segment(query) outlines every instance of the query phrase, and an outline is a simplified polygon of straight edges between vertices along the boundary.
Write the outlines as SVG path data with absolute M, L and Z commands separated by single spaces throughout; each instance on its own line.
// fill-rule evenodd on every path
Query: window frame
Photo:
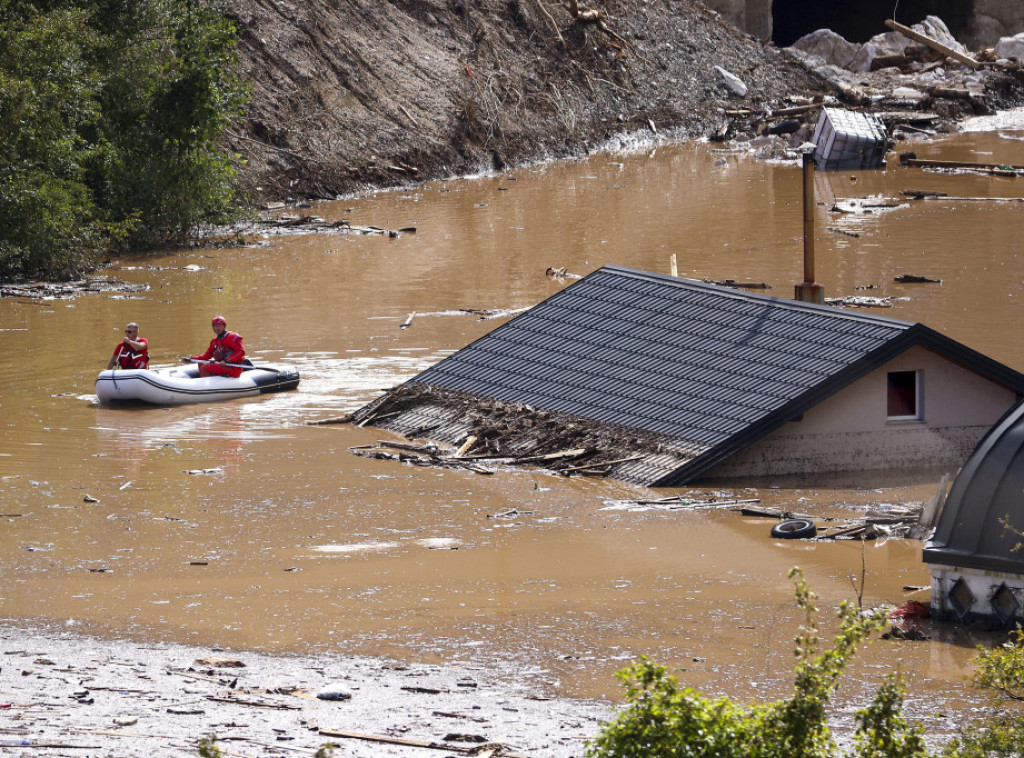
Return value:
M 886 375 L 886 404 L 887 421 L 893 422 L 908 421 L 920 421 L 924 419 L 923 406 L 923 371 L 919 369 L 909 369 L 911 370 L 888 371 Z M 893 390 L 893 375 L 912 374 L 914 378 L 913 389 L 914 412 L 910 415 L 890 415 L 890 402 Z

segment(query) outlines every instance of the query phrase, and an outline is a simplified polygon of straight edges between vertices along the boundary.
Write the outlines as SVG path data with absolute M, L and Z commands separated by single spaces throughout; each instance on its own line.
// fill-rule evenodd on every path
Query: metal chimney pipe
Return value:
M 795 299 L 806 302 L 824 304 L 824 288 L 815 282 L 815 261 L 814 238 L 816 205 L 814 183 L 814 159 L 813 150 L 806 150 L 803 154 L 803 223 L 804 245 L 804 282 L 795 286 Z

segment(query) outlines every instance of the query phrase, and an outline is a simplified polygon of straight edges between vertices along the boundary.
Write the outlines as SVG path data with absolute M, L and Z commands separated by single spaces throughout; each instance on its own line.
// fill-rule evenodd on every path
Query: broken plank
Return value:
M 994 202 L 998 203 L 1003 202 L 1024 202 L 1024 197 L 974 197 L 940 196 L 925 196 L 919 199 L 926 200 L 932 200 L 939 199 L 951 202 Z
M 813 517 L 805 514 L 793 513 L 780 508 L 770 507 L 761 508 L 749 506 L 742 506 L 738 509 L 741 515 L 746 516 L 782 519 L 813 519 Z
M 906 157 L 901 157 L 901 164 L 907 167 L 936 168 L 947 169 L 964 169 L 986 171 L 1024 171 L 1024 166 L 1015 165 L 960 161 L 925 159 Z
M 382 440 L 378 440 L 378 446 L 386 448 L 396 449 L 431 455 L 436 455 L 438 452 L 436 445 L 410 443 Z
M 628 457 L 613 460 L 587 464 L 567 468 L 560 471 L 559 473 L 565 474 L 576 471 L 580 471 L 588 469 L 614 465 L 643 459 L 645 455 L 636 455 Z
M 924 34 L 891 19 L 886 19 L 885 24 L 890 28 L 944 55 L 968 66 L 973 69 L 977 69 L 982 66 L 978 61 Z
M 351 413 L 347 413 L 341 416 L 333 417 L 323 419 L 306 421 L 305 425 L 324 425 L 350 423 L 355 416 Z
M 587 453 L 589 449 L 583 448 L 578 448 L 539 455 L 523 457 L 514 459 L 514 463 L 541 462 L 545 462 L 579 457 Z
M 948 193 L 929 190 L 909 189 L 901 190 L 900 194 L 905 196 L 912 197 L 916 199 L 922 199 L 930 197 L 948 197 Z
M 357 733 L 327 729 L 319 729 L 318 734 L 322 736 L 349 739 L 354 739 L 380 743 L 432 749 L 468 754 L 476 754 L 480 746 L 461 746 L 443 742 L 432 742 L 393 737 Z M 522 756 L 502 752 L 503 758 L 525 758 Z
M 454 457 L 458 458 L 464 455 L 477 441 L 477 436 L 469 435 L 459 449 L 455 452 Z
M 240 698 L 213 696 L 207 696 L 207 700 L 217 702 L 265 708 L 281 710 L 302 710 L 301 706 L 257 700 L 251 700 Z

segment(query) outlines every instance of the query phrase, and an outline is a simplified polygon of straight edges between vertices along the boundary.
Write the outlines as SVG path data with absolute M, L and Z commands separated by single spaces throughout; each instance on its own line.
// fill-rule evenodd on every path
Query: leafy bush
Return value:
M 1024 715 L 1019 711 L 1007 711 L 1006 706 L 1013 702 L 1024 702 L 1024 631 L 1018 626 L 1005 644 L 991 649 L 981 649 L 975 661 L 977 668 L 973 676 L 975 686 L 990 693 L 993 699 L 991 712 L 979 721 L 967 727 L 959 737 L 946 745 L 943 754 L 947 758 L 1019 758 L 1024 755 Z
M 628 705 L 588 747 L 588 758 L 770 758 L 824 758 L 838 754 L 828 725 L 826 710 L 839 679 L 860 644 L 871 632 L 879 630 L 885 618 L 882 612 L 866 616 L 847 603 L 838 609 L 840 627 L 830 649 L 819 652 L 815 599 L 798 568 L 790 572 L 798 605 L 806 618 L 795 640 L 797 663 L 792 697 L 769 704 L 739 705 L 727 698 L 709 699 L 690 688 L 680 688 L 677 681 L 666 669 L 645 659 L 620 672 Z M 920 728 L 908 724 L 902 716 L 902 683 L 893 676 L 880 688 L 872 704 L 857 714 L 856 752 L 864 758 L 926 756 Z
M 232 212 L 235 157 L 219 149 L 225 129 L 239 113 L 246 92 L 235 71 L 237 38 L 221 0 L 7 0 L 0 9 L 0 202 L 0 278 L 71 277 L 95 265 L 101 255 L 124 245 L 139 250 L 186 239 L 198 224 L 222 220 Z

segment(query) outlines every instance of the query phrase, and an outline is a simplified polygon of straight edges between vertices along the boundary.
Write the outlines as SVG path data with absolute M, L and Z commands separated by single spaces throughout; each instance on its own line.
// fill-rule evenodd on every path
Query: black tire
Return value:
M 785 539 L 805 539 L 815 537 L 817 533 L 817 528 L 813 521 L 806 519 L 789 519 L 781 522 L 772 528 L 771 535 L 774 538 Z

